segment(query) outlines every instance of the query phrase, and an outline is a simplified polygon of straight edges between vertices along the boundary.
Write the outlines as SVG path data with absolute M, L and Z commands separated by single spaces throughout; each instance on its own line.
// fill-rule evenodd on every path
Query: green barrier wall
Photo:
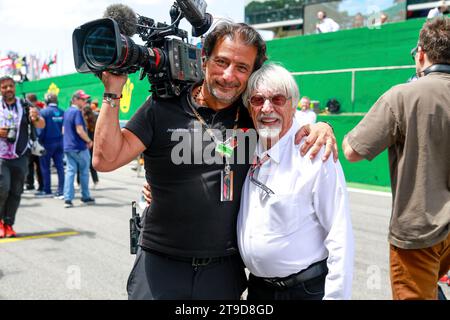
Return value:
M 70 106 L 70 101 L 72 96 L 76 90 L 82 89 L 94 99 L 98 100 L 101 107 L 103 91 L 103 86 L 100 80 L 92 74 L 72 74 L 64 76 L 56 77 L 30 82 L 25 82 L 17 86 L 17 95 L 33 92 L 37 94 L 39 99 L 43 101 L 45 93 L 51 90 L 57 90 L 59 102 L 60 106 L 64 109 Z M 123 93 L 123 97 L 121 101 L 120 114 L 120 120 L 125 121 L 130 119 L 140 105 L 146 100 L 149 95 L 150 85 L 146 78 L 140 82 L 138 74 L 133 74 L 129 76 L 129 80 L 125 86 Z
M 394 66 L 409 66 L 414 65 L 409 51 L 416 45 L 419 31 L 424 22 L 423 18 L 397 23 L 387 24 L 378 29 L 363 28 L 324 34 L 302 36 L 268 41 L 268 53 L 270 61 L 279 62 L 292 72 L 299 72 Z M 320 115 L 319 119 L 327 121 L 333 124 L 340 149 L 343 137 L 350 130 L 361 120 L 362 116 L 378 98 L 384 92 L 394 85 L 405 82 L 414 72 L 414 68 L 400 70 L 360 71 L 355 73 L 355 82 L 354 101 L 352 101 L 352 72 L 314 75 L 295 75 L 301 94 L 320 101 L 322 109 L 330 98 L 337 98 L 341 103 L 341 115 Z M 59 91 L 60 106 L 66 109 L 69 105 L 71 96 L 77 89 L 82 89 L 101 102 L 103 87 L 99 79 L 91 74 L 72 74 L 18 85 L 18 94 L 32 92 L 37 93 L 39 98 L 43 99 L 45 93 L 50 89 Z M 343 157 L 340 151 L 340 159 L 346 175 L 347 181 L 388 187 L 390 183 L 388 168 L 387 153 L 383 153 L 370 163 L 366 161 L 350 164 Z M 126 86 L 121 103 L 120 120 L 127 121 L 148 96 L 150 85 L 146 79 L 139 81 L 138 74 L 132 74 Z
M 343 115 L 319 115 L 317 121 L 326 121 L 332 124 L 336 138 L 338 142 L 339 154 L 339 160 L 345 173 L 346 181 L 350 182 L 388 187 L 390 187 L 389 164 L 386 150 L 371 161 L 363 160 L 359 162 L 353 163 L 348 162 L 343 155 L 342 144 L 344 137 L 350 130 L 356 126 L 363 117 L 363 114 L 356 115 L 352 114 L 347 114 Z
M 417 44 L 419 31 L 425 20 L 421 19 L 414 19 L 403 22 L 387 24 L 378 29 L 363 28 L 316 35 L 310 35 L 272 40 L 268 42 L 268 48 L 269 60 L 280 63 L 292 72 L 301 72 L 381 67 L 404 66 L 410 66 L 414 64 L 410 54 L 411 49 Z M 351 98 L 352 78 L 352 72 L 335 74 L 317 75 L 302 75 L 296 77 L 302 95 L 306 95 L 320 102 L 321 108 L 325 107 L 327 101 L 331 98 L 337 98 L 341 103 L 342 112 L 366 112 L 379 97 L 384 92 L 395 84 L 406 82 L 411 75 L 415 73 L 415 68 L 378 71 L 360 71 L 355 73 L 355 98 L 353 103 Z

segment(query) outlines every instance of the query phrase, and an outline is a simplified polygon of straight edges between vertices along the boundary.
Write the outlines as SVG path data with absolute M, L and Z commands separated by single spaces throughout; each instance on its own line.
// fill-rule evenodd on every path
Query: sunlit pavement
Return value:
M 136 164 L 132 163 L 112 173 L 100 173 L 100 184 L 91 192 L 96 201 L 94 206 L 82 206 L 78 190 L 73 208 L 64 209 L 64 201 L 50 198 L 37 200 L 32 192 L 24 194 L 15 226 L 19 239 L 0 239 L 0 299 L 126 299 L 126 282 L 135 257 L 129 254 L 129 234 L 128 227 L 131 214 L 131 201 L 138 199 L 144 178 L 131 169 Z M 388 268 L 388 252 L 387 233 L 390 216 L 391 198 L 389 194 L 365 193 L 349 191 L 353 226 L 355 238 L 355 260 L 353 292 L 353 299 L 391 299 Z M 450 287 L 442 285 L 447 296 L 450 297 Z M 56 175 L 52 174 L 52 182 L 56 185 Z

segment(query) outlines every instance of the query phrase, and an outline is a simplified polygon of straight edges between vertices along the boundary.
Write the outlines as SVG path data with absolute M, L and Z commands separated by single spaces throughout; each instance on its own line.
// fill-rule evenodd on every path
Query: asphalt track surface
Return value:
M 133 163 L 111 173 L 99 173 L 100 184 L 91 192 L 97 203 L 92 206 L 81 206 L 79 190 L 76 195 L 73 208 L 65 209 L 62 201 L 51 198 L 39 199 L 35 198 L 33 193 L 25 193 L 18 213 L 15 227 L 18 234 L 17 239 L 0 239 L 0 299 L 53 300 L 120 300 L 127 299 L 126 290 L 126 282 L 135 258 L 129 252 L 129 237 L 128 226 L 131 213 L 131 201 L 138 200 L 143 181 L 143 173 L 138 177 Z M 391 296 L 389 281 L 387 232 L 390 217 L 391 199 L 390 194 L 349 188 L 349 195 L 355 241 L 355 258 L 352 300 L 390 300 Z M 450 287 L 442 285 L 446 295 L 450 298 Z M 56 175 L 52 173 L 52 182 L 56 184 Z

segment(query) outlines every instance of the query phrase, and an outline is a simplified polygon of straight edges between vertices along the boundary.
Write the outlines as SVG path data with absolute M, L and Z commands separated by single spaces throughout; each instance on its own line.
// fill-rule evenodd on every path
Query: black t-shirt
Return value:
M 144 249 L 156 250 L 167 254 L 190 257 L 213 257 L 230 255 L 238 252 L 236 234 L 236 223 L 240 203 L 241 191 L 256 144 L 248 139 L 234 153 L 231 169 L 234 173 L 234 200 L 230 202 L 220 202 L 221 174 L 225 167 L 223 159 L 214 152 L 214 143 L 192 111 L 191 107 L 192 103 L 190 90 L 186 90 L 181 96 L 169 99 L 147 100 L 127 124 L 125 128 L 134 133 L 144 144 L 147 148 L 144 153 L 146 178 L 152 189 L 152 203 L 146 212 L 142 243 Z M 194 106 L 209 126 L 213 129 L 218 129 L 224 134 L 234 127 L 238 108 L 239 116 L 237 124 L 238 134 L 253 126 L 247 110 L 239 101 L 225 110 L 217 112 L 205 107 Z M 236 159 L 238 152 L 241 162 Z M 186 160 L 180 162 L 180 157 Z

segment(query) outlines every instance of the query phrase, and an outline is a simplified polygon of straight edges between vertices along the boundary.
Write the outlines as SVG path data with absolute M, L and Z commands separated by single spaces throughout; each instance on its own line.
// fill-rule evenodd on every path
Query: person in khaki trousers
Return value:
M 416 65 L 418 80 L 410 83 L 398 85 L 388 91 L 376 102 L 362 120 L 344 139 L 343 146 L 345 157 L 350 161 L 371 160 L 384 150 L 388 148 L 393 196 L 393 207 L 389 233 L 390 251 L 390 273 L 393 299 L 437 299 L 437 281 L 448 271 L 450 263 L 450 91 L 450 18 L 437 18 L 426 23 L 421 30 L 417 46 L 411 52 Z

